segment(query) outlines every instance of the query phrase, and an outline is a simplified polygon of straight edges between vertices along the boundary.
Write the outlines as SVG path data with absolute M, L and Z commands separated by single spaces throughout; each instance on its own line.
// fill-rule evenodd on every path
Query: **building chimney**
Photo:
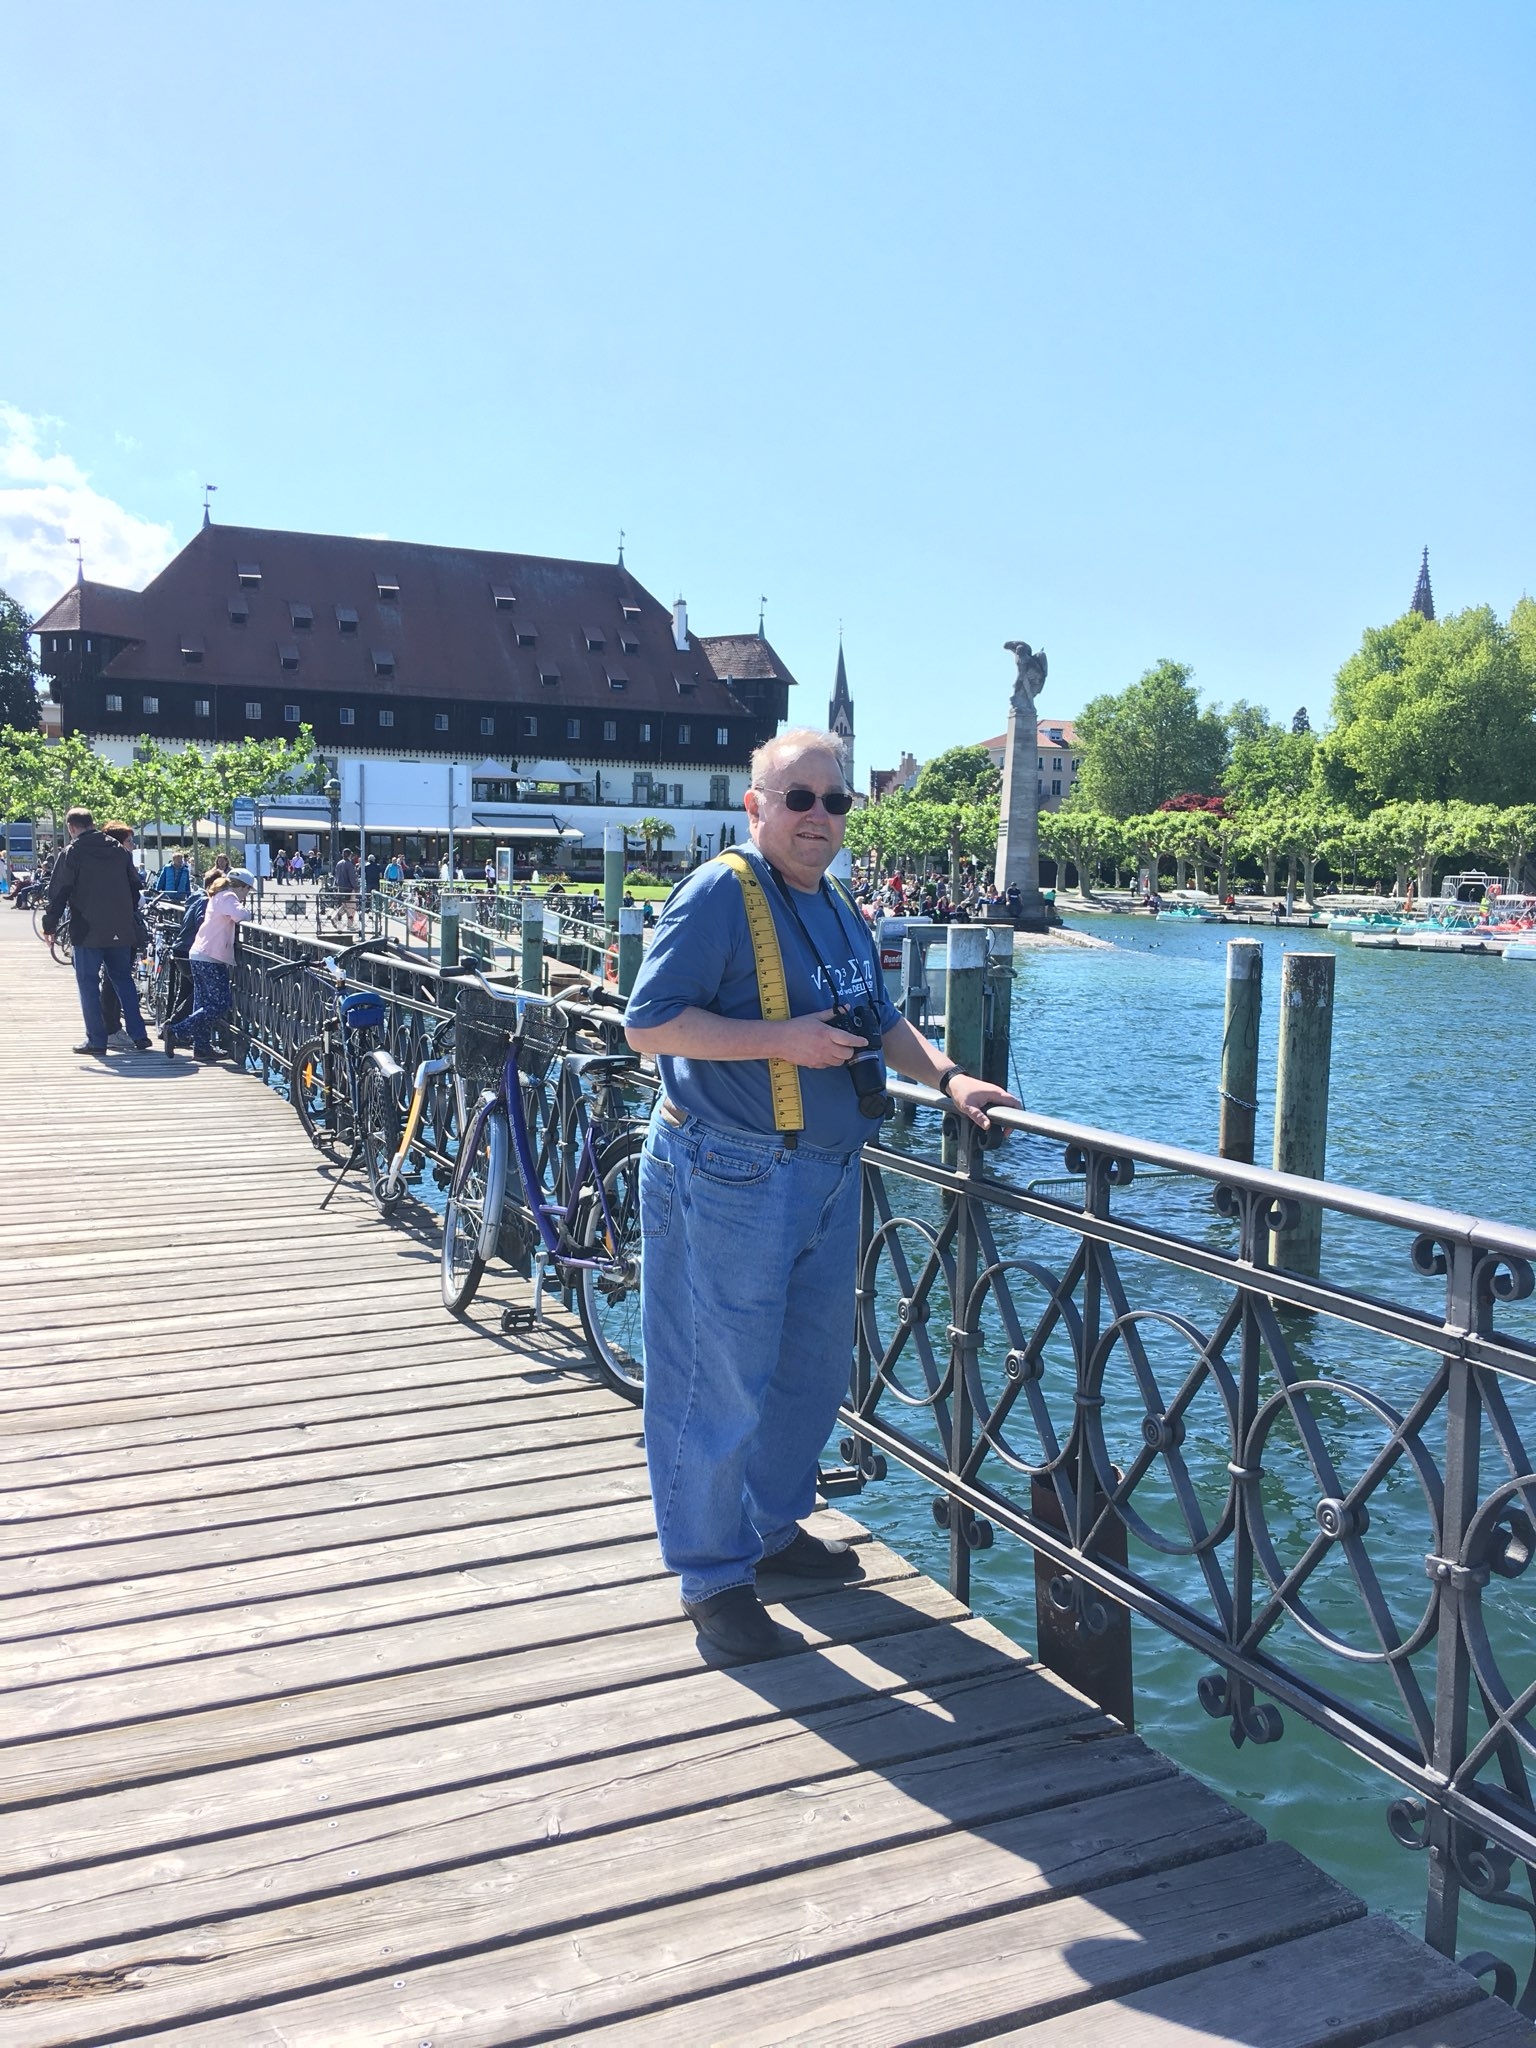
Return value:
M 680 594 L 675 601 L 673 609 L 673 627 L 674 645 L 679 652 L 686 652 L 689 648 L 686 607 L 686 602 Z

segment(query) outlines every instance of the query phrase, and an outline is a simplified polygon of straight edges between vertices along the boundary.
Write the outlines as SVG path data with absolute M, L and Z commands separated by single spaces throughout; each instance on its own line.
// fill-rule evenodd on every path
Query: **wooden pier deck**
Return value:
M 0 1210 L 0 2048 L 154 2040 L 205 2048 L 418 2048 L 575 2039 L 623 2044 L 1109 2043 L 1471 2047 L 1532 2039 L 1504 2006 L 1065 1687 L 888 1549 L 866 1542 L 867 1581 L 849 1590 L 786 1589 L 779 1615 L 805 1635 L 804 1654 L 732 1672 L 704 1667 L 651 1541 L 636 1414 L 597 1387 L 559 1334 L 507 1341 L 494 1326 L 503 1286 L 464 1324 L 439 1308 L 433 1238 L 382 1225 L 358 1189 L 318 1212 L 327 1177 L 284 1103 L 253 1079 L 155 1055 L 78 1059 L 74 983 L 0 906 Z

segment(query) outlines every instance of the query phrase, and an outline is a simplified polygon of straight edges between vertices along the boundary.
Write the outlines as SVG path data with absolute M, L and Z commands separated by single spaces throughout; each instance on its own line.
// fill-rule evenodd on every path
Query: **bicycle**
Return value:
M 640 1282 L 639 1167 L 643 1136 L 623 1092 L 642 1077 L 634 1054 L 582 1053 L 568 1047 L 573 1015 L 566 1001 L 498 987 L 471 969 L 473 980 L 493 1006 L 512 1006 L 513 1019 L 498 1026 L 464 995 L 459 1002 L 456 1047 L 463 1072 L 483 1060 L 496 1077 L 475 1102 L 454 1172 L 444 1218 L 441 1276 L 443 1304 L 458 1315 L 472 1302 L 487 1264 L 510 1229 L 513 1260 L 536 1264 L 534 1307 L 503 1311 L 503 1329 L 528 1328 L 538 1319 L 548 1277 L 575 1300 L 586 1342 L 605 1381 L 626 1399 L 638 1403 L 643 1393 L 643 1351 L 639 1315 Z M 535 1145 L 527 1108 L 558 1057 L 568 1113 L 545 1119 L 544 1131 L 562 1130 L 556 1149 Z M 507 1216 L 509 1161 L 515 1164 L 522 1196 Z
M 359 1141 L 373 1199 L 381 1214 L 388 1216 L 403 1197 L 408 1180 L 418 1179 L 428 1160 L 439 1188 L 451 1185 L 454 1156 L 463 1127 L 461 1091 L 455 1075 L 453 1053 L 454 1021 L 451 1017 L 438 1022 L 428 1043 L 427 1054 L 416 1066 L 402 1131 L 400 1111 L 404 1069 L 389 1051 L 376 1047 L 365 1056 L 359 1099 Z M 413 1168 L 410 1163 L 413 1152 L 421 1155 L 421 1165 Z M 448 969 L 441 979 L 453 978 L 458 970 Z
M 314 1146 L 344 1167 L 357 1157 L 359 1094 L 363 1056 L 376 1048 L 374 1034 L 384 1027 L 387 1012 L 381 996 L 370 990 L 346 991 L 346 963 L 369 947 L 364 941 L 319 963 L 301 961 L 269 971 L 269 983 L 291 973 L 311 974 L 325 991 L 326 1009 L 319 1032 L 303 1040 L 295 1049 L 290 1066 L 290 1096 L 302 1127 Z

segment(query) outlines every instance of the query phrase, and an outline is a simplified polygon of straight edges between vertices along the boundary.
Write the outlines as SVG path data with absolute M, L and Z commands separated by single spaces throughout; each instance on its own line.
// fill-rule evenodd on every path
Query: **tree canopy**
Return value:
M 921 801 L 970 803 L 983 800 L 999 791 L 1001 778 L 984 745 L 952 747 L 924 765 L 913 786 L 912 795 Z
M 21 605 L 0 589 L 0 729 L 34 733 L 41 729 L 41 717 L 36 688 L 37 672 L 29 637 L 32 621 Z
M 1074 802 L 1122 818 L 1150 811 L 1168 797 L 1187 791 L 1206 795 L 1216 790 L 1228 758 L 1228 729 L 1219 712 L 1202 709 L 1187 665 L 1164 659 L 1123 692 L 1093 698 L 1074 721 L 1082 763 L 1073 794 Z

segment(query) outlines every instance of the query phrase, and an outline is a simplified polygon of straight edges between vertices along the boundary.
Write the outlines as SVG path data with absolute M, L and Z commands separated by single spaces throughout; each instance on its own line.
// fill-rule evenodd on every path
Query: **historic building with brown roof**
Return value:
M 85 734 L 102 752 L 125 758 L 141 736 L 174 746 L 289 736 L 306 724 L 347 785 L 349 764 L 364 764 L 375 807 L 402 813 L 374 829 L 418 830 L 405 795 L 433 760 L 465 766 L 464 802 L 482 813 L 455 828 L 493 830 L 490 811 L 528 778 L 559 789 L 569 805 L 695 814 L 674 824 L 675 842 L 713 836 L 738 813 L 752 751 L 785 719 L 792 676 L 760 634 L 707 639 L 690 633 L 684 601 L 666 607 L 622 565 L 208 523 L 141 592 L 81 580 L 36 622 L 40 665 L 60 706 L 63 732 Z

